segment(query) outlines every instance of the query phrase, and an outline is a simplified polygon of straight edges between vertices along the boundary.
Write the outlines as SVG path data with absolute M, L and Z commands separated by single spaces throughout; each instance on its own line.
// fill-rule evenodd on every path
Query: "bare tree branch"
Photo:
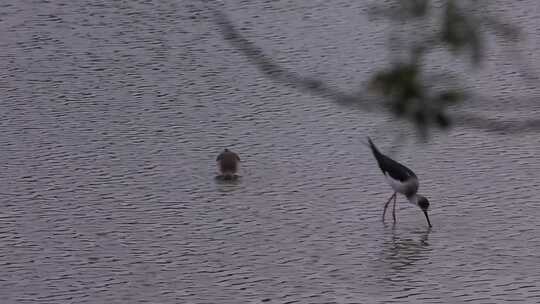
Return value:
M 363 98 L 359 95 L 353 95 L 345 93 L 314 77 L 302 76 L 281 66 L 263 52 L 264 51 L 242 35 L 240 32 L 223 12 L 214 9 L 216 23 L 220 26 L 221 31 L 225 39 L 229 42 L 267 76 L 272 79 L 285 85 L 297 88 L 319 96 L 331 99 L 340 104 L 360 106 L 364 111 L 374 111 L 373 100 L 369 101 L 368 98 Z
M 469 113 L 452 114 L 452 116 L 455 121 L 455 125 L 482 130 L 491 133 L 502 135 L 532 133 L 537 133 L 540 129 L 540 118 L 521 121 L 511 120 L 503 120 L 487 118 Z

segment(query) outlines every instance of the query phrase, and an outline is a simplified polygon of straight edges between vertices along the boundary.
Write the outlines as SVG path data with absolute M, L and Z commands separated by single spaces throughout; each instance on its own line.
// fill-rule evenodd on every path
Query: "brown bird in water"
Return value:
M 240 160 L 239 156 L 235 153 L 227 149 L 223 149 L 225 150 L 216 158 L 222 179 L 229 180 L 237 178 L 236 173 L 237 172 Z

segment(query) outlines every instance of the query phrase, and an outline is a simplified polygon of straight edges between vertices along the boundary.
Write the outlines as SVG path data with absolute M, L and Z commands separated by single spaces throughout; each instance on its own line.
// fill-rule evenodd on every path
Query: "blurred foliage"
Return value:
M 427 0 L 411 0 L 409 1 L 402 1 L 401 0 L 400 5 L 403 11 L 407 13 L 412 17 L 422 17 L 426 15 L 428 8 L 429 1 Z
M 397 64 L 387 71 L 382 71 L 376 74 L 370 83 L 371 88 L 385 97 L 385 105 L 391 110 L 393 114 L 400 118 L 408 118 L 418 127 L 422 136 L 427 136 L 427 131 L 428 127 L 435 126 L 444 129 L 450 127 L 451 121 L 446 112 L 446 107 L 453 105 L 459 102 L 463 99 L 464 94 L 458 90 L 447 89 L 436 93 L 430 96 L 428 91 L 423 86 L 420 75 L 421 69 L 417 64 L 413 63 L 408 64 Z
M 468 47 L 470 48 L 472 54 L 472 58 L 475 63 L 479 62 L 481 58 L 480 39 L 479 40 L 478 26 L 475 26 L 476 22 L 472 21 L 472 16 L 469 16 L 456 5 L 455 1 L 451 0 L 447 1 L 441 26 L 440 38 L 449 47 L 452 52 L 456 53 Z
M 408 32 L 405 40 L 393 40 L 396 36 L 391 35 L 391 41 L 397 42 L 397 49 L 406 55 L 373 75 L 370 79 L 368 87 L 376 96 L 367 96 L 364 90 L 352 93 L 344 92 L 329 84 L 314 77 L 304 76 L 281 65 L 247 37 L 238 29 L 221 8 L 211 8 L 224 38 L 228 41 L 268 77 L 283 84 L 331 99 L 341 104 L 358 107 L 367 112 L 378 110 L 377 101 L 382 97 L 384 106 L 396 117 L 413 123 L 423 138 L 427 139 L 428 131 L 434 128 L 447 129 L 454 123 L 499 134 L 520 133 L 540 130 L 540 119 L 535 118 L 522 121 L 509 121 L 487 118 L 471 112 L 454 112 L 449 116 L 449 108 L 470 99 L 470 95 L 465 93 L 464 88 L 458 85 L 459 75 L 438 68 L 436 72 L 427 69 L 426 55 L 435 51 L 446 50 L 450 56 L 470 58 L 473 67 L 477 67 L 483 59 L 483 41 L 490 32 L 496 33 L 498 38 L 516 42 L 520 37 L 520 31 L 515 27 L 505 23 L 493 15 L 493 11 L 485 8 L 491 3 L 487 1 L 469 0 L 388 0 L 369 7 L 368 13 L 371 18 L 384 18 L 400 32 Z M 540 79 L 534 71 L 526 69 L 525 78 L 536 85 Z M 434 62 L 439 67 L 444 65 Z
M 447 107 L 463 102 L 465 95 L 462 88 L 447 88 L 443 91 L 433 92 L 427 78 L 423 76 L 422 57 L 428 52 L 437 48 L 446 48 L 452 56 L 461 56 L 468 53 L 474 66 L 478 65 L 482 59 L 482 36 L 480 32 L 483 24 L 480 20 L 486 20 L 485 27 L 499 31 L 508 38 L 516 38 L 519 32 L 512 27 L 495 21 L 491 18 L 480 16 L 476 7 L 477 1 L 471 0 L 441 0 L 437 1 L 423 0 L 396 0 L 390 8 L 378 6 L 373 8 L 370 13 L 406 23 L 411 22 L 420 23 L 420 31 L 431 38 L 412 43 L 408 50 L 410 61 L 394 63 L 390 68 L 378 72 L 371 79 L 369 88 L 384 97 L 386 106 L 399 118 L 404 118 L 414 123 L 423 136 L 427 136 L 428 129 L 433 126 L 442 129 L 450 127 L 452 122 L 447 113 Z M 419 36 L 418 31 L 413 34 Z

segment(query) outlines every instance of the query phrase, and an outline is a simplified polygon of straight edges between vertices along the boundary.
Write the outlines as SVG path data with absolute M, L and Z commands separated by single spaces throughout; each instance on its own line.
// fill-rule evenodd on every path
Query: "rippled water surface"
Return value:
M 380 112 L 366 113 L 270 80 L 224 39 L 203 1 L 8 1 L 0 4 L 0 74 L 1 102 L 0 291 L 1 303 L 477 303 L 540 303 L 539 138 L 535 132 L 504 136 L 461 125 L 444 134 L 436 134 L 426 145 L 414 141 L 414 131 Z M 317 1 L 234 1 L 221 2 L 218 7 L 227 13 L 243 33 L 284 66 L 303 75 L 314 75 L 346 91 L 353 91 L 391 58 L 385 44 L 391 30 L 387 22 L 368 19 L 366 2 L 347 0 Z M 468 87 L 485 97 L 473 105 L 476 113 L 522 119 L 536 115 L 540 93 L 519 66 L 533 67 L 538 61 L 538 3 L 534 1 L 493 1 L 489 9 L 522 27 L 526 39 L 516 44 L 523 57 L 515 66 L 508 62 L 515 47 L 494 47 L 497 39 L 487 40 L 488 59 L 479 71 L 465 68 Z M 381 222 L 382 205 L 392 193 L 363 142 L 369 134 L 380 147 L 414 169 L 422 181 L 420 191 L 430 199 L 433 229 L 428 230 L 422 212 L 399 197 L 396 225 Z M 234 183 L 216 182 L 215 156 L 226 146 L 241 154 L 241 179 Z M 409 140 L 399 144 L 394 140 L 401 129 Z M 458 71 L 462 63 L 449 61 L 449 66 Z

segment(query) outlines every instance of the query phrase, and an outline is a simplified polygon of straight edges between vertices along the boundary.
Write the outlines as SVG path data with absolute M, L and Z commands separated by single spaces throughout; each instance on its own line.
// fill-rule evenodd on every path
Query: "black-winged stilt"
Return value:
M 240 160 L 239 156 L 235 153 L 227 149 L 223 149 L 225 150 L 221 153 L 220 153 L 216 159 L 221 174 L 222 174 L 221 178 L 225 180 L 231 180 L 237 178 L 236 173 L 238 169 L 238 164 Z
M 417 177 L 413 171 L 387 156 L 381 153 L 369 137 L 368 138 L 369 145 L 374 155 L 381 170 L 385 176 L 387 181 L 394 191 L 393 195 L 390 198 L 385 204 L 383 214 L 383 222 L 387 208 L 392 199 L 394 199 L 393 210 L 393 220 L 396 221 L 395 212 L 396 197 L 398 193 L 405 195 L 409 202 L 419 207 L 423 212 L 427 220 L 429 227 L 432 227 L 428 215 L 429 201 L 423 196 L 417 193 L 419 186 L 419 182 Z

